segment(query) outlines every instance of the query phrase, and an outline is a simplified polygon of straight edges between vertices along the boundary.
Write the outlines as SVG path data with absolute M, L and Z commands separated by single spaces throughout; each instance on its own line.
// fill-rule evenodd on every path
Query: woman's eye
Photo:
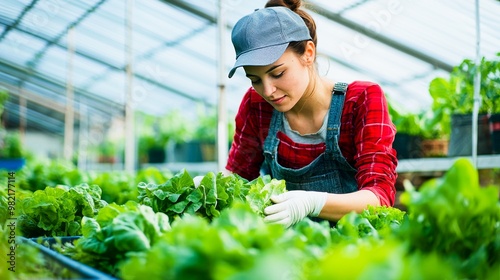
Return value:
M 283 71 L 276 74 L 271 75 L 275 78 L 279 78 L 279 77 L 283 76 L 284 72 L 285 71 Z
M 285 71 L 281 71 L 281 72 L 274 74 L 270 74 L 271 77 L 276 79 L 277 78 L 278 78 L 282 77 Z M 262 83 L 262 80 L 260 79 L 254 79 L 253 77 L 251 78 L 250 79 L 250 80 L 253 85 Z

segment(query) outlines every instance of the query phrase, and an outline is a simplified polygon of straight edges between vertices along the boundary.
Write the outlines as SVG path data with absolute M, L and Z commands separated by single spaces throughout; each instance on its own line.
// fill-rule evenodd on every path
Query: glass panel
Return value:
M 45 42 L 27 34 L 13 30 L 12 29 L 0 43 L 0 59 L 5 60 L 18 65 L 24 65 L 33 58 L 33 56 L 37 51 L 45 46 L 46 42 Z
M 135 10 L 134 19 L 134 24 L 141 28 L 168 40 L 174 39 L 196 28 L 201 25 L 205 25 L 207 22 L 197 16 L 190 14 L 185 11 L 167 4 L 156 1 L 153 2 L 147 1 L 147 5 L 137 5 L 139 8 Z
M 73 67 L 73 72 L 72 79 L 75 86 L 80 88 L 85 89 L 97 79 L 106 77 L 106 75 L 102 74 L 109 70 L 109 68 L 102 64 L 95 61 L 82 56 L 74 56 Z
M 85 12 L 84 8 L 72 5 L 72 1 L 38 1 L 34 7 L 28 11 L 22 19 L 19 26 L 21 29 L 28 30 L 33 33 L 37 34 L 51 40 L 55 39 L 59 34 L 63 33 L 70 24 L 75 21 Z
M 52 101 L 57 102 L 61 104 L 65 104 L 65 102 L 64 89 L 62 88 L 57 89 L 54 87 L 47 87 L 36 83 L 40 82 L 33 79 L 30 81 L 23 83 L 23 89 L 28 91 L 33 94 L 39 95 L 46 98 L 50 98 Z
M 52 78 L 60 81 L 63 83 L 65 83 L 67 79 L 67 63 L 66 59 L 67 57 L 67 53 L 65 50 L 55 47 L 51 47 L 45 54 L 45 55 L 40 61 L 37 68 L 37 71 Z
M 1 19 L 0 24 L 3 25 L 12 25 L 25 8 L 25 5 L 28 3 L 23 3 L 23 1 L 18 1 L 6 0 L 8 1 L 3 0 L 5 1 L 0 1 L 0 13 Z
M 108 77 L 104 80 L 98 80 L 89 86 L 88 91 L 93 93 L 99 96 L 113 101 L 120 104 L 124 104 L 125 96 L 125 86 L 126 82 L 125 79 L 125 75 L 123 72 L 113 71 L 106 76 Z

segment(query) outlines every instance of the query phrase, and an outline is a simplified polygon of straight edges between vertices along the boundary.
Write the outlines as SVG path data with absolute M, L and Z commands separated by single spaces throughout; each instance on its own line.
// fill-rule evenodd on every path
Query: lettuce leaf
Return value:
M 20 197 L 18 202 L 19 208 L 19 229 L 22 235 L 26 237 L 55 236 L 72 236 L 81 235 L 81 228 L 80 223 L 83 217 L 94 217 L 102 207 L 108 203 L 100 199 L 101 192 L 99 187 L 82 184 L 72 187 L 60 185 L 56 187 L 47 187 L 43 190 L 37 190 L 30 196 L 24 196 Z

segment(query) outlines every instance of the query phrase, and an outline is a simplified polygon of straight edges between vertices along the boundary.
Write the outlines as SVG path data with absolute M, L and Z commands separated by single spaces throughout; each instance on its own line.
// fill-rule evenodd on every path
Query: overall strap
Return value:
M 327 127 L 327 137 L 326 146 L 327 150 L 332 151 L 336 145 L 338 141 L 338 136 L 340 131 L 341 117 L 345 98 L 345 94 L 348 88 L 348 84 L 343 82 L 337 82 L 334 86 L 333 91 L 329 114 L 329 117 Z
M 336 95 L 345 95 L 346 92 L 348 87 L 348 83 L 340 82 L 336 82 L 333 89 L 333 94 Z

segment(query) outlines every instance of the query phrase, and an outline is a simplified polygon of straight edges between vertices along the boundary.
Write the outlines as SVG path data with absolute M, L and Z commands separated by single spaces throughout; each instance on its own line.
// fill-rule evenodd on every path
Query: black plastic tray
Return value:
M 49 266 L 55 270 L 54 266 L 56 266 L 60 269 L 66 269 L 72 272 L 70 276 L 80 279 L 92 279 L 115 280 L 118 278 L 115 278 L 91 267 L 74 260 L 55 251 L 51 249 L 52 245 L 56 243 L 57 241 L 56 238 L 50 237 L 44 238 L 33 238 L 29 239 L 24 237 L 20 237 L 21 242 L 28 245 L 39 249 L 40 251 L 45 257 L 49 264 Z M 57 238 L 60 239 L 63 244 L 69 242 L 71 243 L 81 237 L 78 236 L 71 236 L 69 237 L 61 237 Z M 41 245 L 47 243 L 51 248 Z M 41 239 L 42 244 L 37 243 Z

